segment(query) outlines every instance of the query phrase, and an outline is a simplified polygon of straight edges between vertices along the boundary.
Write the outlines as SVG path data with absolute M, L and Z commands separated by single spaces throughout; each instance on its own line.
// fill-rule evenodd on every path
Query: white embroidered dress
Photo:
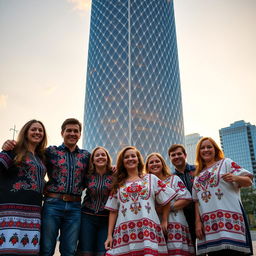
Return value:
M 240 190 L 237 183 L 226 182 L 222 179 L 222 175 L 226 173 L 230 173 L 241 176 L 252 176 L 252 174 L 238 165 L 230 159 L 226 158 L 217 162 L 216 164 L 209 168 L 204 170 L 194 179 L 193 192 L 193 199 L 199 201 L 199 209 L 204 228 L 205 236 L 204 240 L 198 240 L 198 254 L 199 254 L 228 249 L 234 250 L 246 253 L 250 252 L 249 244 L 246 241 L 246 232 L 247 232 L 245 224 L 240 196 Z
M 176 196 L 175 191 L 168 187 L 159 179 L 155 175 L 147 174 L 142 178 L 132 182 L 126 182 L 117 192 L 117 194 L 110 196 L 106 204 L 105 208 L 111 211 L 118 211 L 118 215 L 113 235 L 113 248 L 107 251 L 106 255 L 109 256 L 115 255 L 122 256 L 134 255 L 139 256 L 146 255 L 163 256 L 167 256 L 167 249 L 165 239 L 161 228 L 159 219 L 155 209 L 155 202 L 163 206 Z
M 184 214 L 182 209 L 175 212 L 170 211 L 168 222 L 168 234 L 167 239 L 168 255 L 182 256 L 187 255 L 194 255 L 194 247 L 192 243 L 188 225 L 187 221 Z M 182 199 L 188 200 L 192 200 L 191 195 L 182 181 L 178 176 L 172 175 L 162 181 L 177 193 L 177 195 L 173 201 L 175 202 Z

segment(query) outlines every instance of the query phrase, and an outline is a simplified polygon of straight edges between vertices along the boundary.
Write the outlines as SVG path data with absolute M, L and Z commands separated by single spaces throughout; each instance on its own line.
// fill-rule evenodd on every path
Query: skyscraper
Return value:
M 184 136 L 186 137 L 185 138 L 185 145 L 187 156 L 187 162 L 192 164 L 195 163 L 196 149 L 196 148 L 198 141 L 203 137 L 199 135 L 201 134 L 195 133 Z
M 247 123 L 242 120 L 235 122 L 228 127 L 219 130 L 221 145 L 226 157 L 228 157 L 232 159 L 240 165 L 254 174 L 255 177 L 256 173 L 256 158 L 255 160 L 256 152 L 256 126 L 249 123 Z
M 184 143 L 184 132 L 177 47 L 173 4 L 173 0 L 160 0 L 156 1 L 140 0 L 92 0 L 90 32 L 84 120 L 84 147 L 90 150 L 96 146 L 101 145 L 107 148 L 114 159 L 117 153 L 123 146 L 130 145 L 137 146 L 144 156 L 154 151 L 160 152 L 167 158 L 168 147 L 173 143 Z

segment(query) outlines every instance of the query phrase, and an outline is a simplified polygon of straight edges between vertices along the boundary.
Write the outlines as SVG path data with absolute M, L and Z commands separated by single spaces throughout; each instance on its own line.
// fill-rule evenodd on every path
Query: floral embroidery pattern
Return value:
M 2 246 L 2 245 L 6 240 L 6 239 L 3 233 L 0 235 L 0 246 Z
M 124 217 L 126 216 L 127 207 L 126 209 L 123 204 L 122 207 L 121 211 Z
M 216 193 L 215 191 L 215 194 L 220 201 L 221 199 L 224 194 L 222 193 L 220 188 L 219 187 Z
M 149 203 L 148 201 L 145 207 L 149 215 L 151 208 L 151 207 Z
M 210 187 L 214 187 L 218 186 L 219 182 L 219 176 L 220 168 L 219 168 L 223 161 L 219 161 L 212 167 L 207 169 L 202 172 L 201 173 L 197 179 L 195 179 L 194 186 L 195 191 L 198 193 L 201 191 L 202 192 L 201 197 L 203 201 L 207 203 L 211 198 L 212 196 L 209 190 L 207 189 Z
M 142 241 L 146 239 L 151 241 L 155 243 L 164 243 L 164 238 L 162 235 L 162 233 L 160 225 L 156 223 L 149 219 L 143 219 L 139 220 L 134 220 L 129 222 L 125 222 L 120 226 L 114 230 L 114 233 L 113 246 L 123 246 L 128 243 L 132 241 L 133 242 L 138 242 Z
M 74 152 L 70 152 L 64 145 L 58 146 L 60 147 L 52 146 L 47 148 L 46 155 L 47 161 L 48 159 L 47 166 L 48 174 L 51 178 L 47 185 L 47 191 L 54 192 L 58 192 L 65 193 L 69 192 L 75 195 L 81 195 L 83 188 L 83 181 L 88 164 L 90 155 L 86 150 L 81 150 L 77 148 Z
M 206 234 L 210 234 L 215 232 L 218 231 L 225 231 L 237 233 L 244 234 L 245 230 L 245 227 L 243 215 L 239 213 L 237 213 L 221 210 L 223 211 L 218 211 L 210 212 L 206 214 L 202 215 L 203 223 L 204 221 L 205 232 Z
M 12 187 L 11 191 L 16 192 L 22 189 L 25 190 L 32 190 L 41 193 L 43 190 L 44 184 L 43 180 L 46 173 L 46 169 L 42 162 L 39 158 L 35 157 L 31 154 L 26 157 L 25 162 L 21 162 L 23 163 L 17 165 L 18 170 L 18 174 L 17 176 L 19 180 L 13 184 L 13 189 Z

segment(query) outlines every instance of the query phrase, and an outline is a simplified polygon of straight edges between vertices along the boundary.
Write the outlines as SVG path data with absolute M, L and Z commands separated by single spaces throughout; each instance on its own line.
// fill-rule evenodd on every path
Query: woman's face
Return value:
M 97 149 L 94 153 L 93 159 L 93 163 L 95 166 L 96 167 L 106 167 L 108 162 L 108 160 L 107 153 L 102 149 L 101 148 Z
M 40 123 L 36 122 L 34 123 L 30 126 L 30 127 L 27 132 L 27 135 L 28 143 L 33 144 L 38 144 L 43 140 L 44 136 L 44 129 L 42 125 Z
M 210 141 L 210 140 L 206 139 L 208 140 L 204 140 L 201 144 L 200 149 L 200 155 L 204 162 L 207 163 L 214 162 L 215 160 L 215 150 L 214 146 Z
M 161 161 L 160 158 L 154 155 L 152 156 L 148 159 L 148 171 L 151 173 L 156 175 L 157 176 L 161 175 L 163 166 Z
M 139 163 L 139 159 L 138 158 L 135 150 L 131 149 L 127 150 L 124 154 L 124 156 L 123 161 L 124 167 L 126 170 L 137 169 Z

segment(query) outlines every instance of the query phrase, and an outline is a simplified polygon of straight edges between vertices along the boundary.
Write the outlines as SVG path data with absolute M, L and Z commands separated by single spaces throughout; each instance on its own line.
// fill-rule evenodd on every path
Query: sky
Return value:
M 0 0 L 0 140 L 0 147 L 6 139 L 12 139 L 14 133 L 9 130 L 15 126 L 18 131 L 28 120 L 35 118 L 42 121 L 46 126 L 49 145 L 62 144 L 60 129 L 62 123 L 66 118 L 74 117 L 83 122 L 87 58 L 90 16 L 90 0 Z M 174 0 L 181 84 L 185 134 L 198 133 L 202 136 L 210 136 L 219 142 L 219 129 L 225 127 L 238 120 L 244 120 L 256 126 L 256 28 L 256 0 Z M 79 146 L 83 143 L 80 139 Z

